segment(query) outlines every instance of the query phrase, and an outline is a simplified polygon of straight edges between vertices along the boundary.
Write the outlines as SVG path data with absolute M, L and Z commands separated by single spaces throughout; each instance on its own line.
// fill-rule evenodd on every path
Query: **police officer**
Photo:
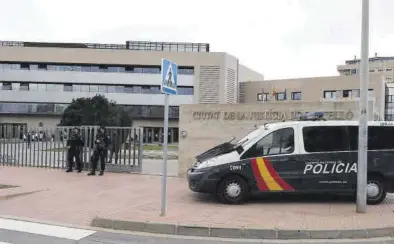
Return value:
M 77 173 L 78 172 L 79 174 L 82 170 L 82 165 L 80 156 L 84 143 L 77 127 L 75 127 L 72 132 L 71 136 L 67 142 L 68 153 L 67 158 L 68 164 L 68 168 L 66 172 L 72 172 L 73 162 L 73 161 L 75 157 Z
M 91 172 L 88 173 L 88 177 L 89 176 L 95 175 L 95 172 L 97 168 L 98 161 L 100 160 L 101 165 L 101 169 L 99 174 L 101 177 L 104 173 L 105 167 L 105 161 L 107 157 L 108 152 L 108 148 L 110 141 L 109 137 L 106 133 L 105 127 L 101 126 L 99 129 L 95 139 L 95 148 L 91 159 L 92 163 L 92 168 Z
M 110 154 L 109 158 L 108 163 L 112 163 L 112 159 L 114 154 L 115 154 L 115 164 L 117 164 L 119 156 L 119 152 L 122 144 L 121 131 L 119 130 L 115 130 L 112 134 L 111 138 L 110 139 Z

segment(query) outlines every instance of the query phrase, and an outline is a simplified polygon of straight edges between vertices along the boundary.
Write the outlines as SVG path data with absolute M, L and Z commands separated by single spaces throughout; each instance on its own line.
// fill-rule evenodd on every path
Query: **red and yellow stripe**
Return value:
M 258 189 L 261 191 L 290 191 L 295 190 L 281 178 L 271 164 L 267 158 L 260 157 L 252 159 L 252 166 L 253 172 L 257 182 Z

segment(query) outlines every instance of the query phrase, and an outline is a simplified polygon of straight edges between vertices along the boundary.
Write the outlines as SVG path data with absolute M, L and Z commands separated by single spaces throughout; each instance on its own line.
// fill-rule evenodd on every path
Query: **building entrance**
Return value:
M 164 140 L 164 128 L 162 127 L 143 127 L 144 134 L 143 141 L 145 143 L 162 143 Z M 178 143 L 179 141 L 179 129 L 176 127 L 169 127 L 168 130 L 168 143 Z

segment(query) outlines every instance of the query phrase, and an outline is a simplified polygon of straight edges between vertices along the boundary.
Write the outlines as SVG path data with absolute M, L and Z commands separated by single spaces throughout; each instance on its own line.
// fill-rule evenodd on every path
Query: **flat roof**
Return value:
M 29 47 L 52 48 L 80 48 L 103 49 L 111 49 L 126 50 L 153 51 L 159 51 L 182 52 L 210 52 L 210 44 L 206 43 L 197 43 L 175 42 L 161 42 L 139 41 L 128 41 L 124 44 L 113 44 L 91 43 L 84 43 L 50 42 L 35 42 L 13 41 L 0 41 L 0 46 L 9 47 Z
M 394 60 L 394 57 L 390 56 L 392 57 L 375 57 L 369 58 L 369 62 L 386 61 Z M 345 63 L 348 64 L 355 64 L 360 62 L 362 60 L 358 59 L 355 59 L 351 60 L 346 60 Z

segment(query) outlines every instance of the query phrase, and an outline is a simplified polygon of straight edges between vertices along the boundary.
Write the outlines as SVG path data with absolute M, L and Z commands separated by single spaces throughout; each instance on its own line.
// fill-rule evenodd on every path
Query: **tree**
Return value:
M 61 117 L 60 126 L 79 126 L 86 125 L 109 126 L 132 126 L 132 120 L 130 114 L 126 108 L 122 106 L 117 105 L 114 101 L 110 101 L 102 95 L 97 95 L 90 98 L 83 98 L 73 99 L 70 105 L 66 108 Z

